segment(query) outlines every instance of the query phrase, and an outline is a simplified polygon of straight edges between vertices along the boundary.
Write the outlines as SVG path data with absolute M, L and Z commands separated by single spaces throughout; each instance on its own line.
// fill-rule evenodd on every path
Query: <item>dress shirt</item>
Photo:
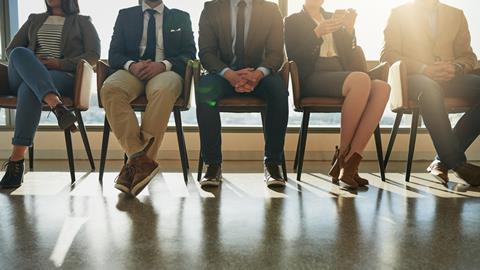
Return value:
M 157 37 L 156 56 L 156 62 L 160 62 L 164 64 L 167 71 L 171 71 L 172 65 L 168 60 L 165 60 L 164 46 L 163 35 L 163 14 L 165 6 L 163 3 L 153 9 L 157 11 L 155 17 L 157 32 L 156 39 Z M 147 44 L 148 24 L 150 17 L 149 13 L 145 11 L 152 8 L 144 2 L 142 4 L 142 8 L 144 16 L 144 22 L 143 35 L 140 44 L 139 51 L 141 56 L 143 55 L 146 49 Z M 124 67 L 128 72 L 130 65 L 135 62 L 133 60 L 127 62 Z
M 231 64 L 235 63 L 236 59 L 235 53 L 236 33 L 237 24 L 238 4 L 241 0 L 230 0 L 230 10 L 232 41 L 233 39 L 232 45 L 232 49 L 234 56 L 234 58 Z M 252 14 L 253 6 L 253 0 L 242 0 L 246 3 L 245 12 L 245 47 L 247 47 L 247 39 L 249 31 Z M 269 69 L 264 67 L 259 67 L 256 69 L 260 71 L 267 77 L 271 73 Z M 230 68 L 225 68 L 219 73 L 223 77 L 226 71 L 230 70 Z

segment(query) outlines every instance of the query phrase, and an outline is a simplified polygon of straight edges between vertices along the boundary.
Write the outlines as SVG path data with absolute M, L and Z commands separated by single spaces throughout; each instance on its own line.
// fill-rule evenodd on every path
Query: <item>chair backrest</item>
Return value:
M 402 61 L 398 61 L 391 66 L 389 71 L 388 82 L 391 87 L 391 93 L 390 100 L 391 110 L 395 112 L 403 110 L 409 110 L 408 84 L 407 81 L 407 67 Z
M 76 76 L 75 89 L 74 93 L 75 93 L 73 102 L 75 109 L 84 110 L 82 111 L 88 110 L 90 103 L 90 99 L 92 87 L 92 79 L 94 72 L 93 67 L 86 61 L 82 59 L 77 65 Z
M 0 63 L 0 95 L 3 91 L 4 92 L 6 93 L 9 88 L 8 75 L 8 68 L 6 64 L 4 64 Z

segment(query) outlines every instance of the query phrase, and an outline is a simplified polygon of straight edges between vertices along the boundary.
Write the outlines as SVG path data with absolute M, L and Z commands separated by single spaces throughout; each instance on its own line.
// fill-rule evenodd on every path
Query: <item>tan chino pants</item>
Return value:
M 183 79 L 176 73 L 172 71 L 167 71 L 156 76 L 147 82 L 143 82 L 127 71 L 123 70 L 119 70 L 106 79 L 101 91 L 101 99 L 105 109 L 107 118 L 110 124 L 112 130 L 123 149 L 129 157 L 133 154 L 143 151 L 151 139 L 154 138 L 153 142 L 146 153 L 149 158 L 155 160 L 165 132 L 167 128 L 170 115 L 174 105 L 181 93 L 183 83 Z M 144 95 L 149 102 L 144 113 L 141 125 L 139 125 L 136 115 L 130 104 L 133 100 Z

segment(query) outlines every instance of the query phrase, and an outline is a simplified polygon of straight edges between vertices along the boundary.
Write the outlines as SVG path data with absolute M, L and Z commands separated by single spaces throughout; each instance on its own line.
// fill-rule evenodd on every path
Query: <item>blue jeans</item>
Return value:
M 11 94 L 17 96 L 17 102 L 14 137 L 12 141 L 12 145 L 25 146 L 31 146 L 40 120 L 43 104 L 44 97 L 49 94 L 54 94 L 60 97 L 61 95 L 72 97 L 74 89 L 74 77 L 71 73 L 53 70 L 49 70 L 43 65 L 32 51 L 26 48 L 18 47 L 11 52 L 8 65 L 8 77 Z
M 423 75 L 413 75 L 409 76 L 409 92 L 412 97 L 419 102 L 421 113 L 427 128 L 430 134 L 438 155 L 437 159 L 443 163 L 451 170 L 466 161 L 465 151 L 480 134 L 480 76 L 468 74 L 459 76 L 448 82 L 437 82 Z M 478 101 L 478 105 L 463 115 L 453 130 L 450 123 L 447 112 L 444 106 L 444 97 L 453 97 L 469 99 Z

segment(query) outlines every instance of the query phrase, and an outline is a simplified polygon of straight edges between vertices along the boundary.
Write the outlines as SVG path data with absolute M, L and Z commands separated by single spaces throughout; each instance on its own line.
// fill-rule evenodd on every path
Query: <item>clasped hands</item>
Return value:
M 131 64 L 129 68 L 129 72 L 139 79 L 143 81 L 146 81 L 151 79 L 157 75 L 162 73 L 166 71 L 166 67 L 164 63 L 160 62 L 156 62 L 149 60 L 142 60 Z
M 456 69 L 454 64 L 450 62 L 440 61 L 438 62 L 433 63 L 435 64 L 430 65 L 425 68 L 423 73 L 427 76 L 434 80 L 439 81 L 449 81 L 453 79 L 456 75 Z
M 257 86 L 259 82 L 263 79 L 264 75 L 262 71 L 251 68 L 247 68 L 240 70 L 236 71 L 232 70 L 228 70 L 224 73 L 224 77 L 235 89 L 236 93 L 249 93 L 253 91 Z

